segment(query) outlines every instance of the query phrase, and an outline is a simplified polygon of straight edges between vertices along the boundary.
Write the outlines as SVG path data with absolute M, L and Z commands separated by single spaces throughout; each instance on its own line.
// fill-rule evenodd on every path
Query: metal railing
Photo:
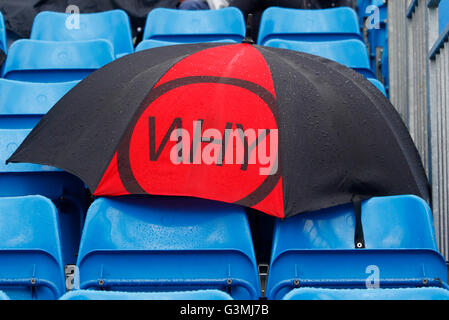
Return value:
M 449 200 L 449 83 L 449 44 L 448 40 L 449 30 L 439 31 L 438 24 L 438 6 L 441 0 L 393 0 L 388 3 L 389 62 L 390 84 L 390 100 L 401 115 L 408 128 L 421 156 L 432 186 L 432 206 L 437 240 L 440 251 L 449 260 L 449 238 L 448 234 Z

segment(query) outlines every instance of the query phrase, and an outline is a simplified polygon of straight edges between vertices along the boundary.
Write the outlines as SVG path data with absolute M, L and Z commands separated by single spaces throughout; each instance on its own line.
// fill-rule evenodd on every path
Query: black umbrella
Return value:
M 318 57 L 287 50 L 242 44 L 192 44 L 157 48 L 126 56 L 93 73 L 62 98 L 42 120 L 8 161 L 37 163 L 61 168 L 80 177 L 96 196 L 113 196 L 131 194 L 182 195 L 211 199 L 248 206 L 278 217 L 285 217 L 351 202 L 356 198 L 405 194 L 413 194 L 429 200 L 428 183 L 419 156 L 406 128 L 394 108 L 382 94 L 359 74 L 337 63 Z

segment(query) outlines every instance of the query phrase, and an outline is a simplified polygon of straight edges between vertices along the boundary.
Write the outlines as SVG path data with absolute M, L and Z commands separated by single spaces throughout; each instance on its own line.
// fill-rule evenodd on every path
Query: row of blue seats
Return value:
M 87 199 L 84 184 L 77 178 L 67 173 L 52 167 L 28 164 L 5 164 L 5 162 L 23 141 L 31 130 L 62 96 L 79 82 L 71 82 L 48 84 L 16 81 L 12 80 L 0 79 L 0 197 L 9 197 L 33 195 L 39 194 L 52 200 L 58 209 L 62 242 L 63 258 L 64 264 L 71 264 L 75 263 L 84 219 L 87 208 Z
M 30 40 L 19 40 L 10 48 L 10 56 L 5 63 L 3 74 L 4 78 L 28 81 L 45 82 L 80 80 L 93 71 L 112 61 L 116 57 L 133 52 L 132 42 L 130 33 L 129 20 L 125 13 L 119 10 L 102 13 L 80 15 L 80 29 L 69 30 L 65 26 L 66 14 L 47 12 L 40 13 L 35 19 Z M 324 10 L 298 10 L 271 7 L 263 13 L 258 44 L 290 49 L 320 55 L 361 71 L 377 87 L 385 93 L 383 86 L 367 68 L 367 52 L 361 37 L 356 12 L 349 8 L 340 8 Z M 227 8 L 221 10 L 199 11 L 187 11 L 164 9 L 154 9 L 148 16 L 144 34 L 144 40 L 137 46 L 136 51 L 167 45 L 195 42 L 226 42 L 239 43 L 245 35 L 243 14 L 237 8 Z M 175 24 L 166 22 L 175 20 L 179 22 Z M 105 22 L 112 21 L 112 27 Z M 71 40 L 70 44 L 61 40 Z
M 85 186 L 79 179 L 67 173 L 52 167 L 26 164 L 13 164 L 5 165 L 5 160 L 15 151 L 32 129 L 60 98 L 90 73 L 124 55 L 134 52 L 129 19 L 125 12 L 117 10 L 95 14 L 84 14 L 80 16 L 79 28 L 70 29 L 66 27 L 67 15 L 51 12 L 42 12 L 35 18 L 30 39 L 16 41 L 10 46 L 7 59 L 2 69 L 2 74 L 5 79 L 0 79 L 0 195 L 3 203 L 5 197 L 40 195 L 50 199 L 57 210 L 57 220 L 60 237 L 61 265 L 75 264 L 88 203 Z M 6 41 L 2 43 L 6 51 Z
M 262 17 L 259 35 L 258 44 L 273 47 L 283 48 L 318 55 L 338 62 L 360 72 L 366 77 L 381 91 L 386 94 L 385 89 L 371 69 L 369 56 L 361 34 L 356 12 L 349 8 L 340 8 L 324 10 L 302 10 L 271 7 L 266 10 Z M 241 42 L 245 34 L 243 17 L 239 11 L 233 8 L 229 8 L 225 10 L 207 12 L 211 20 L 200 18 L 205 16 L 204 12 L 193 12 L 186 14 L 182 11 L 158 9 L 149 13 L 147 20 L 143 40 L 137 47 L 135 51 L 140 51 L 161 46 L 190 42 L 206 41 L 211 42 Z M 172 20 L 181 21 L 174 26 L 163 22 Z
M 190 11 L 166 9 L 159 8 L 151 11 L 148 16 L 142 40 L 159 40 L 176 43 L 222 41 L 241 42 L 245 36 L 245 24 L 243 15 L 238 9 L 230 7 L 222 10 Z M 308 37 L 314 42 L 317 35 L 322 39 L 338 39 L 357 38 L 363 40 L 360 30 L 356 12 L 349 8 L 339 8 L 319 10 L 302 10 L 271 7 L 264 12 L 261 23 L 258 41 L 261 45 L 271 39 L 288 38 L 292 40 L 303 40 Z M 80 25 L 69 29 L 66 25 L 68 14 L 53 12 L 42 12 L 36 16 L 32 29 L 30 39 L 34 40 L 55 41 L 80 41 L 102 39 L 109 41 L 113 47 L 116 57 L 134 52 L 129 19 L 125 12 L 120 10 L 113 10 L 105 12 L 89 14 L 80 14 Z
M 64 43 L 56 43 L 41 41 L 18 42 L 13 48 L 4 68 L 4 78 L 15 80 L 35 82 L 54 82 L 79 81 L 95 70 L 114 60 L 113 53 L 107 41 L 101 40 L 92 40 L 68 46 Z M 358 40 L 349 40 L 318 42 L 313 43 L 309 42 L 282 40 L 269 40 L 266 45 L 275 47 L 306 52 L 324 57 L 338 62 L 352 68 L 367 77 L 380 90 L 385 93 L 383 86 L 375 77 L 370 68 L 368 56 L 364 44 Z M 163 43 L 159 40 L 158 45 Z
M 223 299 L 259 299 L 261 295 L 257 266 L 248 219 L 243 207 L 200 199 L 172 197 L 125 197 L 112 199 L 99 198 L 89 208 L 83 232 L 74 279 L 74 290 L 62 299 L 174 299 L 178 298 Z M 437 250 L 430 209 L 424 201 L 414 196 L 397 196 L 371 199 L 363 202 L 362 207 L 366 249 L 354 249 L 353 240 L 355 220 L 352 206 L 342 206 L 276 221 L 271 260 L 266 291 L 268 299 L 368 298 L 415 299 L 449 299 L 447 270 L 445 261 Z M 65 286 L 57 209 L 52 202 L 41 196 L 3 198 L 0 202 L 0 290 L 10 299 L 58 299 L 65 293 Z M 366 289 L 369 268 L 378 268 L 378 288 Z

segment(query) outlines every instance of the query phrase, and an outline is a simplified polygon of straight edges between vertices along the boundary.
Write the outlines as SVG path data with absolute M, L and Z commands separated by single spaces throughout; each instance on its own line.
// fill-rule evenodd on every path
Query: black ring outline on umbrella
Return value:
M 176 88 L 193 84 L 214 83 L 232 85 L 245 89 L 255 94 L 265 102 L 272 112 L 275 118 L 276 124 L 279 129 L 278 120 L 276 99 L 268 90 L 257 84 L 249 81 L 233 78 L 206 76 L 192 76 L 175 79 L 162 84 L 152 89 L 143 101 L 123 137 L 117 150 L 117 162 L 118 172 L 123 185 L 129 194 L 148 194 L 138 183 L 131 168 L 129 154 L 130 145 L 132 134 L 137 123 L 140 118 L 145 111 L 153 102 L 164 94 Z M 260 202 L 273 191 L 280 179 L 281 166 L 279 146 L 278 149 L 278 168 L 276 173 L 268 176 L 252 193 L 233 203 L 240 205 L 251 207 Z

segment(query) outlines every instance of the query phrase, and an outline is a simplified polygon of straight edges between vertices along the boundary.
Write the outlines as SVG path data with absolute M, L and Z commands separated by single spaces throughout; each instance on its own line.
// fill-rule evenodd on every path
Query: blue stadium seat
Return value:
M 40 121 L 41 117 L 49 111 L 55 104 L 61 98 L 72 88 L 78 83 L 77 81 L 56 83 L 38 83 L 17 81 L 4 79 L 0 79 L 0 129 L 27 129 L 32 128 Z
M 25 197 L 2 198 L 0 202 L 0 246 L 0 289 L 10 298 L 16 300 L 43 299 L 48 300 L 57 299 L 65 292 L 65 283 L 61 253 L 59 230 L 58 213 L 56 208 L 50 200 L 40 196 L 29 196 Z
M 272 299 L 282 299 L 291 289 L 310 287 L 333 288 L 365 288 L 367 278 L 372 274 L 369 268 L 375 266 L 379 271 L 379 288 L 399 287 L 444 286 L 447 281 L 447 267 L 444 259 L 437 250 L 431 210 L 424 201 L 414 196 L 397 196 L 391 197 L 373 198 L 362 203 L 362 217 L 366 249 L 354 249 L 355 218 L 352 204 L 296 216 L 276 223 L 274 235 L 271 263 L 267 289 L 268 297 Z
M 288 293 L 284 298 L 284 300 L 449 300 L 449 291 L 441 288 L 432 287 L 430 288 L 409 288 L 387 289 L 341 289 L 309 288 L 295 289 Z
M 152 40 L 147 40 L 141 41 L 137 47 L 136 48 L 136 52 L 163 46 L 177 45 L 181 44 L 185 44 L 186 43 L 168 41 L 156 40 L 150 39 Z M 227 39 L 225 40 L 215 40 L 209 41 L 207 42 L 226 43 L 235 43 L 235 41 Z
M 144 40 L 152 39 L 178 43 L 191 43 L 217 41 L 218 40 L 224 41 L 241 42 L 245 36 L 246 31 L 244 19 L 242 12 L 235 7 L 231 7 L 218 10 L 200 10 L 196 11 L 188 10 L 181 10 L 158 8 L 153 10 L 148 14 L 143 39 Z
M 270 7 L 264 11 L 262 16 L 258 38 L 258 44 L 264 45 L 268 40 L 275 39 L 293 40 L 314 41 L 320 41 L 346 39 L 358 39 L 363 40 L 360 31 L 357 14 L 353 9 L 346 7 L 318 10 L 307 10 Z
M 371 68 L 368 53 L 366 46 L 361 40 L 356 39 L 329 41 L 321 41 L 317 42 L 305 41 L 297 41 L 273 39 L 266 41 L 265 46 L 281 48 L 308 53 L 326 58 L 337 62 L 355 70 L 367 77 L 375 78 L 375 74 L 371 70 Z
M 4 51 L 6 54 L 7 50 L 7 45 L 6 30 L 5 25 L 4 18 L 1 12 L 0 13 L 0 49 Z
M 31 129 L 0 129 L 0 197 L 10 197 L 32 195 L 41 195 L 51 199 L 59 207 L 62 236 L 63 254 L 64 262 L 74 264 L 76 259 L 74 257 L 78 250 L 79 241 L 82 227 L 86 204 L 86 197 L 83 183 L 76 177 L 67 173 L 52 167 L 30 164 L 10 164 L 6 165 L 5 162 L 9 157 L 18 147 L 29 133 Z
M 216 290 L 181 291 L 175 292 L 118 292 L 106 291 L 84 290 L 74 290 L 61 297 L 60 300 L 190 300 L 232 300 L 232 297 L 228 294 L 222 291 Z
M 80 276 L 80 289 L 100 289 L 114 291 L 182 291 L 212 289 L 223 290 L 236 299 L 257 299 L 260 295 L 260 289 L 256 263 L 249 225 L 244 210 L 236 206 L 199 199 L 176 197 L 124 197 L 111 199 L 101 198 L 95 201 L 88 210 L 80 246 L 77 263 Z
M 61 42 L 30 40 L 18 40 L 11 45 L 7 59 L 4 66 L 3 77 L 8 79 L 15 80 L 35 82 L 63 82 L 81 80 L 89 74 L 97 69 L 114 60 L 113 49 L 110 43 L 105 40 L 77 41 L 71 42 Z
M 134 49 L 129 18 L 127 14 L 122 10 L 112 10 L 106 12 L 79 14 L 79 29 L 74 24 L 74 28 L 67 28 L 66 22 L 70 14 L 53 12 L 48 11 L 39 13 L 35 18 L 32 29 L 30 38 L 34 40 L 59 41 L 69 41 L 92 40 L 102 39 L 107 40 L 113 45 L 115 57 L 120 57 L 127 54 L 133 53 Z

